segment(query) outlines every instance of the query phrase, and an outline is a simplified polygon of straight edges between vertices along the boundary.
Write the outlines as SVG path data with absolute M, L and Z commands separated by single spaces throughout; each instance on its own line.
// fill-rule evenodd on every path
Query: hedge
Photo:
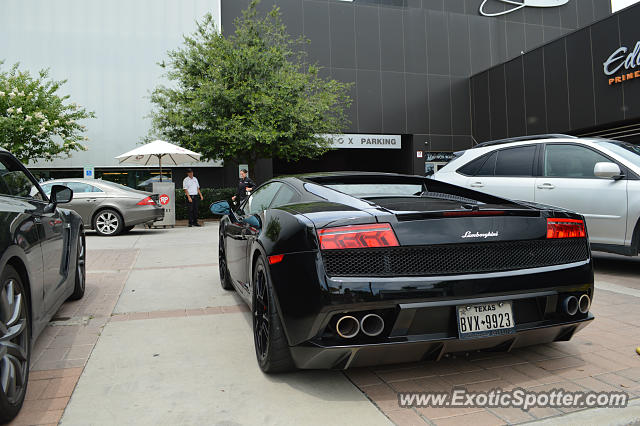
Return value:
M 214 215 L 210 212 L 209 207 L 214 201 L 225 200 L 231 202 L 231 197 L 236 194 L 237 190 L 236 188 L 201 188 L 201 190 L 204 200 L 200 200 L 198 217 L 201 219 L 206 218 L 214 218 L 219 216 Z M 176 220 L 188 219 L 187 200 L 183 189 L 176 189 L 175 202 L 175 206 Z

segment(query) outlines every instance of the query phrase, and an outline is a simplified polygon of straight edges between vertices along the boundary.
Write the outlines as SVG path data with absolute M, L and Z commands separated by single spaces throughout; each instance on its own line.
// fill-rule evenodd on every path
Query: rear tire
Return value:
M 220 235 L 219 240 L 219 260 L 218 258 L 219 268 L 220 282 L 223 289 L 229 291 L 234 290 L 234 288 L 230 278 L 226 260 L 226 254 L 224 246 L 224 239 L 222 235 Z
M 0 309 L 0 321 L 4 330 L 8 329 L 9 333 L 4 333 L 3 340 L 0 344 L 0 391 L 0 423 L 6 423 L 16 417 L 22 407 L 26 393 L 28 378 L 31 348 L 30 339 L 30 320 L 28 303 L 29 299 L 22 282 L 20 276 L 12 266 L 7 265 L 0 278 L 0 297 L 2 301 Z
M 262 371 L 269 374 L 289 372 L 295 369 L 291 354 L 281 321 L 278 314 L 270 278 L 264 259 L 260 256 L 257 261 L 253 276 L 253 299 L 252 308 L 254 343 L 258 363 Z
M 75 278 L 74 291 L 68 300 L 79 300 L 84 296 L 86 285 L 86 250 L 84 230 L 81 228 L 77 243 L 77 253 L 75 269 Z
M 96 231 L 96 232 L 102 236 L 114 236 L 120 234 L 124 227 L 124 222 L 122 216 L 116 211 L 112 209 L 105 209 L 98 212 L 93 219 L 93 227 Z

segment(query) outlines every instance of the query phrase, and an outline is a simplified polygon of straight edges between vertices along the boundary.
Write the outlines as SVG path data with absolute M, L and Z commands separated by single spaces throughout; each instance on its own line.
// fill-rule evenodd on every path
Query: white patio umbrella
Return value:
M 165 164 L 176 165 L 200 160 L 201 154 L 189 150 L 167 142 L 159 140 L 151 142 L 116 157 L 120 164 L 125 163 L 129 163 L 147 166 L 153 166 L 158 165 L 160 168 L 160 181 L 162 181 L 162 168 L 163 160 Z

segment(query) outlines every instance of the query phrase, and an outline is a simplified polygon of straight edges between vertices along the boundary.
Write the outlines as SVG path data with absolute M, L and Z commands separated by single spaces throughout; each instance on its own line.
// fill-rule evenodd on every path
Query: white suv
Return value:
M 482 143 L 471 149 L 457 153 L 452 161 L 434 175 L 435 179 L 506 198 L 560 207 L 580 213 L 586 217 L 592 249 L 627 255 L 637 255 L 639 250 L 640 228 L 640 146 L 624 142 L 594 138 L 580 138 L 564 135 L 538 135 Z

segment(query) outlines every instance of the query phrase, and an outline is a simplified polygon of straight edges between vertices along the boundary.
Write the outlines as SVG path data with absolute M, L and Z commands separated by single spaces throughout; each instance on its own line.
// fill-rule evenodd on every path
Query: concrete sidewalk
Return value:
M 204 228 L 178 228 L 166 230 L 140 231 L 117 238 L 89 237 L 89 249 L 113 249 L 140 250 L 118 301 L 111 321 L 105 326 L 62 419 L 63 425 L 152 424 L 291 424 L 390 424 L 389 420 L 339 371 L 309 371 L 271 377 L 261 373 L 255 359 L 250 315 L 236 293 L 223 291 L 219 284 L 217 265 L 217 224 L 208 222 Z

